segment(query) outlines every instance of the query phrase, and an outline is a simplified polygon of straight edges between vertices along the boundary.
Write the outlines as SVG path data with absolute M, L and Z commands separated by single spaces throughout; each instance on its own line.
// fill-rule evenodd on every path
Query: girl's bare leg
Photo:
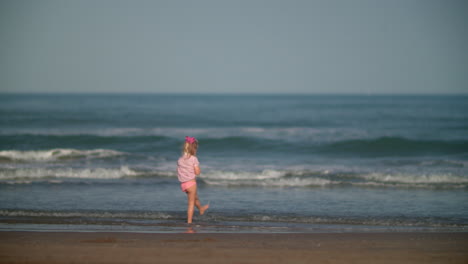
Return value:
M 205 211 L 209 208 L 209 205 L 207 205 L 201 206 L 201 204 L 197 194 L 196 196 L 195 205 L 198 209 L 200 213 L 200 215 L 203 215 Z
M 187 211 L 187 223 L 192 223 L 193 215 L 194 211 L 194 207 L 197 207 L 200 213 L 200 215 L 203 215 L 205 211 L 209 208 L 209 205 L 207 205 L 201 206 L 201 204 L 197 194 L 197 186 L 195 185 L 187 189 L 188 206 Z
M 197 193 L 196 192 L 197 187 L 198 186 L 194 185 L 193 186 L 187 189 L 188 208 L 187 209 L 187 223 L 192 223 L 193 214 L 194 210 L 195 202 L 197 197 Z

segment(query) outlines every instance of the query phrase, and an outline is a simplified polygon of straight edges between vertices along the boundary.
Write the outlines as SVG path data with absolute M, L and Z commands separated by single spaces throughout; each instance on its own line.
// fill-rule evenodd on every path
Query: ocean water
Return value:
M 146 94 L 0 94 L 0 230 L 54 230 L 160 232 L 336 232 L 357 231 L 434 230 L 468 231 L 468 96 L 362 96 L 340 95 L 168 95 Z M 202 171 L 199 181 L 199 195 L 202 203 L 210 203 L 210 209 L 205 216 L 195 216 L 193 226 L 186 225 L 186 195 L 180 191 L 176 173 L 176 162 L 185 136 L 196 136 L 200 145 L 198 155 Z

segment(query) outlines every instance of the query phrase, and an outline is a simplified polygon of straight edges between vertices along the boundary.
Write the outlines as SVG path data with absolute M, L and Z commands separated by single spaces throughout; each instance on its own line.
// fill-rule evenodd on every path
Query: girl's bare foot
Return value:
M 199 211 L 200 211 L 200 215 L 203 215 L 205 211 L 209 208 L 209 204 L 202 206 Z

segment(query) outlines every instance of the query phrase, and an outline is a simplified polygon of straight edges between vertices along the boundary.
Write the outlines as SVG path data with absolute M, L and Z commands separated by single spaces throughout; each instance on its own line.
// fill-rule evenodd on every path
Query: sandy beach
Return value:
M 296 234 L 224 234 L 220 233 L 208 234 L 117 233 L 51 232 L 0 232 L 0 263 L 166 263 L 361 263 L 468 263 L 468 233 L 360 233 Z

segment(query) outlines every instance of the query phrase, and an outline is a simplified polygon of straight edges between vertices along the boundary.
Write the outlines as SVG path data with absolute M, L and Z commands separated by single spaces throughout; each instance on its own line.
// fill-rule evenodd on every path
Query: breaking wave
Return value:
M 0 180 L 17 181 L 21 183 L 31 183 L 24 180 L 38 180 L 50 178 L 63 179 L 71 178 L 86 179 L 117 179 L 125 177 L 137 176 L 139 173 L 126 166 L 114 169 L 100 168 L 83 168 L 79 169 L 67 168 L 33 168 L 11 169 L 0 169 Z
M 201 178 L 204 183 L 215 186 L 247 186 L 270 187 L 322 187 L 345 186 L 378 187 L 417 188 L 468 188 L 468 177 L 446 173 L 447 174 L 427 174 L 383 173 L 379 172 L 367 173 L 341 172 L 331 172 L 327 170 L 321 171 L 288 171 L 266 170 L 261 172 L 231 172 L 213 171 L 205 173 Z
M 53 161 L 72 159 L 81 159 L 85 158 L 87 159 L 104 158 L 116 156 L 124 155 L 124 153 L 119 151 L 103 149 L 86 150 L 68 149 L 59 149 L 42 150 L 24 151 L 14 150 L 10 150 L 0 151 L 0 160 L 7 161 L 35 162 L 40 161 L 46 162 Z

